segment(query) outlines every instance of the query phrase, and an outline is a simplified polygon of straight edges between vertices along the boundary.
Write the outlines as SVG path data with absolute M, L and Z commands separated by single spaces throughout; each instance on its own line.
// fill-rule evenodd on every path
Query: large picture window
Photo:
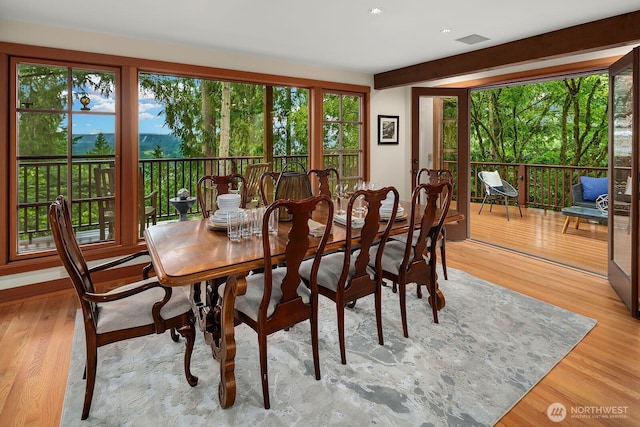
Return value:
M 43 63 L 14 61 L 17 79 L 17 96 L 15 104 L 16 130 L 15 147 L 16 159 L 15 178 L 16 198 L 14 202 L 15 214 L 12 218 L 12 253 L 23 254 L 52 248 L 52 241 L 47 219 L 47 207 L 61 193 L 71 202 L 73 223 L 80 241 L 86 243 L 112 240 L 117 222 L 113 188 L 100 188 L 101 170 L 115 171 L 116 123 L 116 90 L 117 72 L 73 65 L 51 65 Z M 115 185 L 106 177 L 102 183 Z
M 177 220 L 179 216 L 171 201 L 183 187 L 196 196 L 198 179 L 204 175 L 237 173 L 248 176 L 267 170 L 278 172 L 290 167 L 310 169 L 335 166 L 349 180 L 355 182 L 362 177 L 363 103 L 369 87 L 200 67 L 153 61 L 144 62 L 146 68 L 133 65 L 131 59 L 81 52 L 70 53 L 30 46 L 17 52 L 5 52 L 10 71 L 6 76 L 11 90 L 5 95 L 10 120 L 0 125 L 8 136 L 9 179 L 5 184 L 5 192 L 9 195 L 3 239 L 6 250 L 3 265 L 12 264 L 11 271 L 19 272 L 31 266 L 29 259 L 47 257 L 47 266 L 55 265 L 55 248 L 47 217 L 48 206 L 60 194 L 71 203 L 72 226 L 80 244 L 89 257 L 100 259 L 129 252 L 143 241 L 145 228 L 162 221 Z M 186 216 L 191 219 L 202 216 L 197 202 Z M 327 141 L 324 157 L 316 155 L 321 151 L 324 119 Z

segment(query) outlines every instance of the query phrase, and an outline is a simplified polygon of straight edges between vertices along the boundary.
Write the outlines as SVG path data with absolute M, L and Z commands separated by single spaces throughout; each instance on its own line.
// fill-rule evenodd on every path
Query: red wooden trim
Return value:
M 640 11 L 628 13 L 550 32 L 512 42 L 401 68 L 374 75 L 374 89 L 381 89 L 412 84 L 419 82 L 463 75 L 469 73 L 482 71 L 515 64 L 531 63 L 537 60 L 556 58 L 578 53 L 585 53 L 610 48 L 620 47 L 640 41 Z

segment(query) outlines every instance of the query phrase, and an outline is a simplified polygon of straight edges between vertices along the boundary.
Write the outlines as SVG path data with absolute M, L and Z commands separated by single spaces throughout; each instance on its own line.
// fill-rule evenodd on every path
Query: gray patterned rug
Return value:
M 121 342 L 99 349 L 96 387 L 89 419 L 80 422 L 83 394 L 84 341 L 81 318 L 77 318 L 70 372 L 64 403 L 61 426 L 292 426 L 360 425 L 445 426 L 492 426 L 562 359 L 595 326 L 595 320 L 587 318 L 477 279 L 462 271 L 449 269 L 449 280 L 440 282 L 448 303 L 439 316 L 440 324 L 434 324 L 425 300 L 417 300 L 413 286 L 408 296 L 409 339 L 403 338 L 397 296 L 385 287 L 383 298 L 383 323 L 385 346 L 378 346 L 372 298 L 359 300 L 355 308 L 346 312 L 347 366 L 340 364 L 336 329 L 335 308 L 329 300 L 320 296 L 320 357 L 322 380 L 314 379 L 308 322 L 268 337 L 271 410 L 263 409 L 256 334 L 243 324 L 235 329 L 239 355 L 236 359 L 237 395 L 235 406 L 222 411 L 217 400 L 219 365 L 211 358 L 209 349 L 198 334 L 192 361 L 192 372 L 200 378 L 195 388 L 188 387 L 182 368 L 184 345 L 172 342 L 168 334 Z

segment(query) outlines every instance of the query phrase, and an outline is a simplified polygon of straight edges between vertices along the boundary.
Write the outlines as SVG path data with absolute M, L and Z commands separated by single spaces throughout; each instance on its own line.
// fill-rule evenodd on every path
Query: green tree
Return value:
M 164 156 L 163 151 L 159 144 L 154 148 L 153 153 L 153 158 L 163 158 Z
M 94 146 L 87 154 L 113 154 L 114 152 L 113 148 L 109 144 L 106 138 L 101 131 L 97 136 L 95 141 Z
M 471 97 L 471 122 L 472 160 L 512 163 L 531 163 L 600 166 L 607 166 L 607 108 L 608 100 L 607 75 L 592 75 L 474 92 Z

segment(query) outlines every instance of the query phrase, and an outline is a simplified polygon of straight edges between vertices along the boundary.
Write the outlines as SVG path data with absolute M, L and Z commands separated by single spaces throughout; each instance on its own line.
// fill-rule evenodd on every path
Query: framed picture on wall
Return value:
M 378 115 L 378 144 L 399 144 L 399 116 Z

